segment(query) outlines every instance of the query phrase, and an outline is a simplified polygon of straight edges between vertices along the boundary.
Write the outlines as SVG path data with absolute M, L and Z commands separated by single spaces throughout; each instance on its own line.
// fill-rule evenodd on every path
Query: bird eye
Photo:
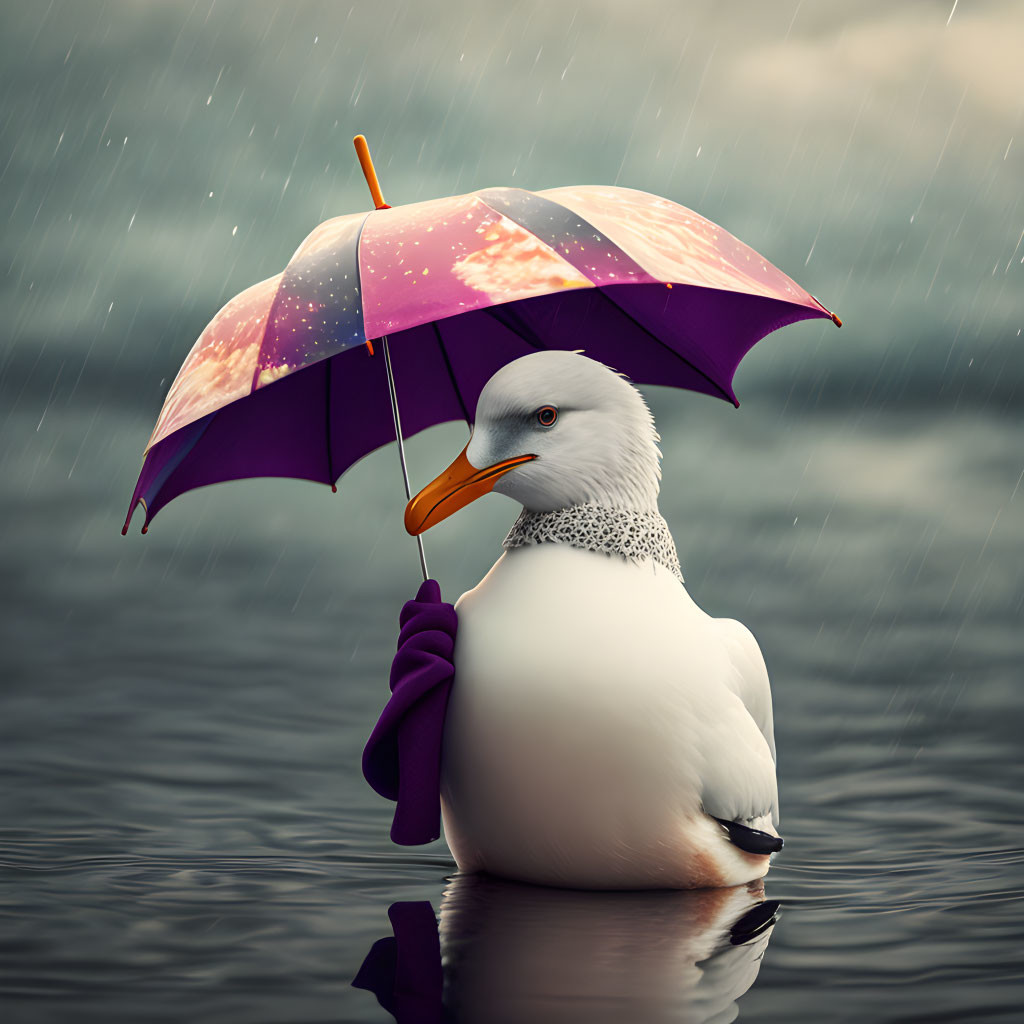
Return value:
M 545 427 L 551 427 L 556 422 L 558 414 L 557 410 L 551 406 L 544 406 L 537 410 L 536 417 L 538 422 Z

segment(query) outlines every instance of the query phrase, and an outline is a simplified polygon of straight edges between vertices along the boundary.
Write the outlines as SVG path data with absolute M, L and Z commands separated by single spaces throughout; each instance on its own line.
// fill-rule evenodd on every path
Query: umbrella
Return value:
M 738 403 L 731 382 L 742 358 L 759 339 L 786 324 L 813 317 L 839 319 L 799 285 L 722 228 L 668 199 L 620 186 L 571 186 L 538 191 L 499 187 L 392 208 L 384 203 L 364 137 L 354 139 L 376 210 L 328 219 L 304 240 L 282 273 L 252 286 L 230 300 L 204 330 L 172 383 L 150 439 L 122 533 L 126 533 L 136 506 L 145 509 L 144 534 L 157 511 L 178 495 L 204 485 L 238 478 L 275 476 L 305 479 L 331 485 L 357 460 L 397 437 L 408 496 L 403 439 L 444 420 L 469 421 L 482 385 L 506 362 L 537 349 L 581 350 L 641 383 L 671 385 Z

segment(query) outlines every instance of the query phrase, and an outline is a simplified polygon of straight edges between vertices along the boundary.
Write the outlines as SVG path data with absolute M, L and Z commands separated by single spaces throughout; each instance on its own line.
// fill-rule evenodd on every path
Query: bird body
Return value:
M 445 725 L 442 767 L 442 804 L 446 836 L 460 867 L 538 883 L 593 888 L 687 888 L 738 884 L 764 875 L 769 859 L 737 849 L 703 807 L 713 800 L 715 815 L 747 820 L 757 829 L 771 828 L 771 812 L 777 804 L 774 766 L 768 743 L 740 698 L 743 636 L 729 622 L 707 616 L 668 570 L 554 543 L 507 550 L 481 583 L 458 601 L 459 629 L 455 655 L 456 677 Z
M 713 618 L 698 607 L 683 585 L 670 536 L 657 510 L 659 454 L 652 419 L 638 392 L 606 367 L 572 353 L 546 352 L 524 357 L 500 370 L 482 392 L 472 440 L 455 464 L 410 503 L 405 522 L 413 533 L 491 488 L 521 500 L 527 515 L 567 514 L 580 522 L 565 542 L 511 544 L 482 581 L 459 599 L 454 680 L 444 726 L 441 795 L 446 838 L 460 868 L 543 884 L 596 889 L 687 888 L 735 885 L 762 877 L 770 866 L 766 848 L 777 849 L 778 810 L 770 688 L 761 653 L 749 631 L 735 621 Z M 661 523 L 672 556 L 647 557 L 644 532 Z M 587 526 L 608 507 L 627 524 L 618 538 Z

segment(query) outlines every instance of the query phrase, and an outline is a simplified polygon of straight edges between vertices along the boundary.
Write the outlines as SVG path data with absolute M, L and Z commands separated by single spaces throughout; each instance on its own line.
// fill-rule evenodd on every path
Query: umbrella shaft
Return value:
M 397 441 L 407 501 L 411 499 L 411 492 L 403 441 L 400 416 L 387 336 L 381 338 L 386 370 L 390 397 Z M 423 580 L 426 581 L 429 577 L 422 537 L 417 534 L 416 538 Z

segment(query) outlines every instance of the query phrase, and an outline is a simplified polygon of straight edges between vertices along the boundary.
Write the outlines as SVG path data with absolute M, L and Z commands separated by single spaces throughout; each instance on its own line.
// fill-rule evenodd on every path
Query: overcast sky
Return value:
M 394 204 L 504 183 L 537 189 L 571 183 L 616 183 L 656 192 L 699 211 L 751 244 L 842 315 L 847 325 L 801 324 L 757 347 L 736 378 L 740 398 L 774 386 L 807 401 L 929 405 L 971 401 L 1003 409 L 1021 404 L 1024 259 L 1024 6 L 1018 2 L 804 2 L 620 3 L 480 2 L 410 3 L 58 2 L 4 6 L 2 17 L 2 341 L 5 391 L 24 403 L 59 400 L 74 385 L 109 402 L 140 403 L 153 413 L 184 355 L 219 305 L 246 285 L 277 272 L 316 222 L 369 203 L 349 142 L 359 130 L 370 138 L 387 199 Z

